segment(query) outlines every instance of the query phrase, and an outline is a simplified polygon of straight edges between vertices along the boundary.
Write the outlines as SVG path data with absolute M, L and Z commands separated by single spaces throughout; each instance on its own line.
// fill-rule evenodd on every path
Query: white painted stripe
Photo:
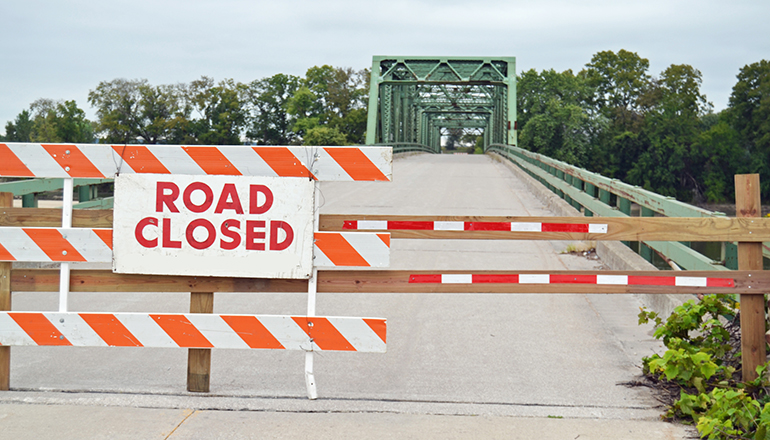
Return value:
M 345 240 L 366 260 L 370 267 L 388 267 L 390 262 L 390 248 L 378 237 L 376 233 L 361 233 L 343 232 L 342 235 Z
M 550 284 L 550 275 L 544 274 L 519 274 L 519 284 Z
M 526 222 L 511 222 L 511 232 L 542 232 L 542 223 Z
M 148 347 L 179 347 L 172 338 L 146 313 L 122 313 L 114 315 L 126 328 L 130 332 L 131 332 L 142 345 Z
M 37 345 L 33 339 L 9 316 L 8 312 L 0 312 L 0 345 L 12 346 L 33 346 Z
M 472 274 L 441 274 L 441 280 L 442 284 L 472 284 Z
M 324 148 L 320 147 L 291 147 L 289 149 L 310 172 L 320 181 L 351 181 L 354 179 L 333 158 Z
M 92 144 L 76 144 L 78 148 L 104 176 L 106 178 L 113 178 L 117 169 L 117 165 L 120 161 L 120 157 L 117 154 L 111 147 L 105 147 L 104 145 Z
M 112 251 L 102 239 L 91 229 L 74 228 L 72 229 L 64 229 L 60 230 L 64 238 L 89 262 L 112 262 Z
M 607 233 L 608 231 L 608 225 L 606 224 L 590 224 L 589 223 L 588 228 L 589 233 Z
M 698 287 L 707 287 L 707 278 L 703 277 L 694 277 L 676 276 L 675 279 L 675 286 Z
M 296 323 L 290 316 L 259 316 L 258 318 L 263 325 L 286 349 L 293 350 L 303 350 L 307 351 L 314 350 L 321 350 L 315 344 L 311 344 L 309 337 Z
M 242 175 L 249 176 L 266 176 L 277 177 L 277 173 L 249 146 L 219 147 L 221 153 L 231 162 Z
M 386 345 L 380 338 L 362 318 L 336 317 L 327 317 L 328 320 L 357 351 L 366 352 L 375 352 L 382 353 L 386 352 Z
M 597 284 L 602 285 L 628 285 L 628 276 L 624 275 L 597 275 Z
M 314 245 L 314 256 L 313 265 L 316 267 L 335 267 L 335 265 L 323 252 L 317 245 Z
M 201 167 L 179 146 L 167 146 L 147 145 L 148 150 L 168 169 L 171 174 L 206 175 Z
M 24 232 L 22 228 L 16 227 L 0 227 L 0 242 L 17 261 L 30 262 L 49 262 L 51 260 L 28 235 Z
M 186 314 L 184 315 L 211 344 L 216 348 L 223 348 L 246 349 L 251 348 L 243 340 L 219 315 L 205 314 Z
M 51 312 L 43 314 L 53 325 L 73 346 L 94 347 L 106 347 L 107 345 L 97 333 L 76 313 L 68 313 Z
M 36 177 L 47 177 L 51 178 L 64 177 L 70 177 L 68 173 L 62 168 L 40 144 L 34 144 L 29 143 L 25 144 L 6 144 L 12 151 Z
M 357 230 L 388 230 L 387 221 L 363 220 L 359 220 L 357 223 Z
M 460 221 L 434 221 L 433 230 L 459 231 L 463 231 L 465 223 Z

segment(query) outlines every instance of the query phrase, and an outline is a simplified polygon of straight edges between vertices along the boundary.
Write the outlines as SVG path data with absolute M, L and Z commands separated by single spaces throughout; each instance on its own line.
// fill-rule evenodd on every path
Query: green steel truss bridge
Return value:
M 398 150 L 411 149 L 428 151 L 437 153 L 441 151 L 441 137 L 450 135 L 475 134 L 483 136 L 485 147 L 491 144 L 503 144 L 516 145 L 516 82 L 514 57 L 450 57 L 404 57 L 374 56 L 372 66 L 366 144 L 384 144 L 396 146 Z

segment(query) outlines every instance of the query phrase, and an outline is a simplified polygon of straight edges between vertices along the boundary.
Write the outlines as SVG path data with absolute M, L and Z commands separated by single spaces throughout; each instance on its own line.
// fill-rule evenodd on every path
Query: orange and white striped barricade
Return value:
M 316 268 L 336 266 L 385 267 L 389 262 L 390 234 L 372 232 L 318 232 L 318 181 L 390 181 L 392 174 L 392 152 L 390 147 L 281 147 L 0 143 L 0 177 L 64 178 L 62 228 L 0 227 L 0 261 L 61 262 L 59 312 L 0 312 L 0 345 L 114 346 L 208 348 L 292 349 L 306 351 L 306 376 L 309 398 L 316 398 L 311 355 L 316 350 L 384 352 L 386 345 L 386 320 L 382 318 L 315 317 Z M 309 279 L 307 316 L 184 314 L 80 313 L 68 312 L 69 264 L 73 262 L 113 262 L 114 271 L 124 273 Z M 72 228 L 72 178 L 117 178 L 113 229 Z M 126 242 L 138 243 L 140 258 L 153 263 L 133 267 L 121 263 L 138 248 L 124 248 Z M 240 264 L 244 255 L 262 252 L 262 264 Z M 183 256 L 183 265 L 156 264 L 169 256 Z M 237 249 L 240 254 L 208 265 L 207 260 Z M 291 262 L 280 255 L 281 251 L 302 254 Z M 273 207 L 274 221 L 260 217 Z M 145 188 L 137 194 L 122 188 Z M 255 265 L 268 272 L 253 273 Z M 247 269 L 231 272 L 236 265 Z M 289 199 L 282 206 L 278 199 Z

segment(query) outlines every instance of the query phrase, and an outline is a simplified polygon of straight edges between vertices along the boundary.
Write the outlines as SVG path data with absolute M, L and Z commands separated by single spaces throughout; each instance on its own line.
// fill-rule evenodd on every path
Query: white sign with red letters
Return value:
M 312 269 L 314 217 L 313 212 L 314 183 L 309 178 L 224 176 L 220 175 L 201 176 L 157 174 L 125 174 L 116 176 L 113 235 L 113 271 L 119 273 L 309 279 Z

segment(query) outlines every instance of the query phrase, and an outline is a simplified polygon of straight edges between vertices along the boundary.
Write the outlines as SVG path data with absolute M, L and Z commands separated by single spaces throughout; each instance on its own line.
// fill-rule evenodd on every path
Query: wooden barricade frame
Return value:
M 381 234 L 390 233 L 391 238 L 452 239 L 481 239 L 667 241 L 739 241 L 740 271 L 673 272 L 603 271 L 437 271 L 346 270 L 318 271 L 308 280 L 302 280 L 117 274 L 104 271 L 69 270 L 66 279 L 56 270 L 11 270 L 11 262 L 0 263 L 0 310 L 10 310 L 10 291 L 51 291 L 66 281 L 68 291 L 115 292 L 167 291 L 172 292 L 191 292 L 191 313 L 212 313 L 214 292 L 262 292 L 453 293 L 696 293 L 728 293 L 740 295 L 744 380 L 756 378 L 755 368 L 765 362 L 765 331 L 764 294 L 770 291 L 770 273 L 762 270 L 762 241 L 770 241 L 770 219 L 760 218 L 759 175 L 738 175 L 736 179 L 736 202 L 738 218 L 673 218 L 487 217 L 322 215 L 316 221 L 319 233 L 362 231 Z M 66 216 L 62 211 L 31 208 L 3 208 L 0 220 L 2 227 L 56 227 Z M 210 348 L 190 348 L 188 363 L 188 390 L 207 391 L 210 374 Z M 71 227 L 111 228 L 113 213 L 109 210 L 72 212 Z M 10 347 L 0 345 L 0 389 L 9 389 Z M 311 399 L 312 357 L 312 350 L 306 359 L 306 378 Z M 309 294 L 307 319 L 315 315 L 315 295 Z M 128 146 L 135 155 L 147 154 L 148 147 Z M 0 196 L 0 203 L 10 206 L 12 201 L 8 193 Z M 59 154 L 65 150 L 57 147 L 47 149 L 48 154 Z M 336 157 L 347 153 L 325 151 L 325 155 Z M 8 149 L 7 144 L 0 144 L 0 158 Z M 367 167 L 367 178 L 377 175 Z M 316 176 L 305 166 L 306 176 Z M 0 176 L 5 171 L 0 163 Z M 112 150 L 126 152 L 117 147 Z

